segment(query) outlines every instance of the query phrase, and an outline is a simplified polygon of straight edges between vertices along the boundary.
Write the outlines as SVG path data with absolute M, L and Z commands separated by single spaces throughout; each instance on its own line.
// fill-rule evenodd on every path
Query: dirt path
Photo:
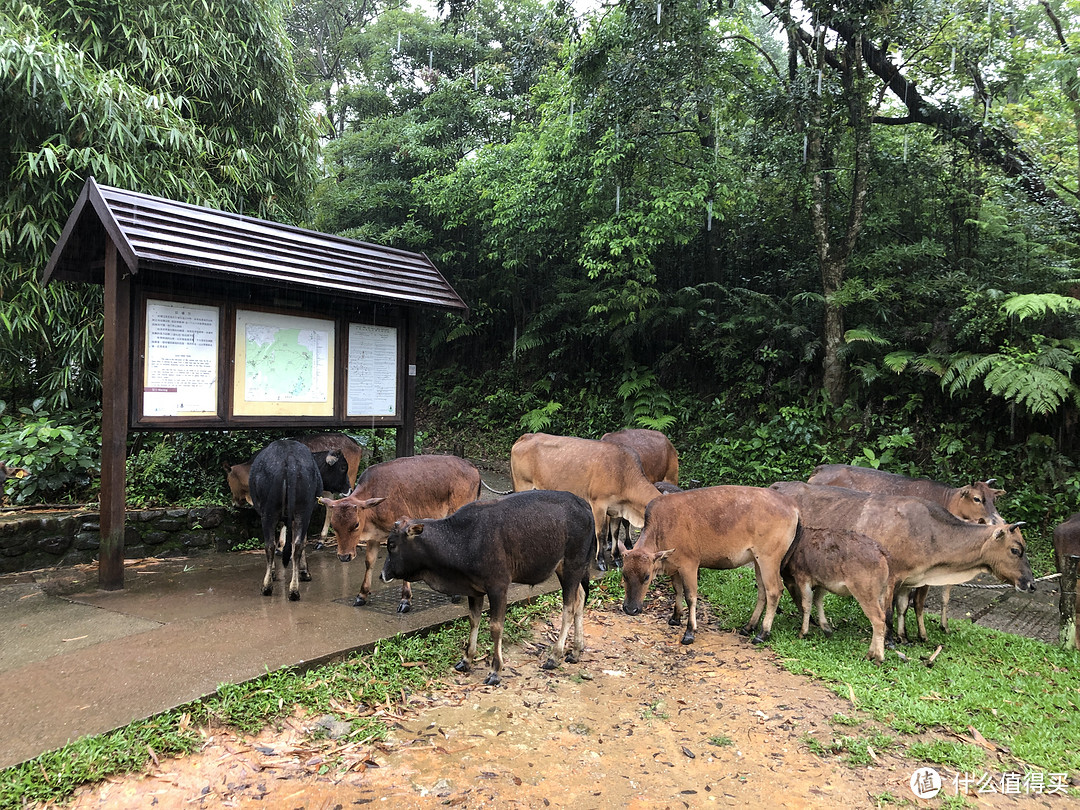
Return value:
M 835 724 L 833 715 L 860 716 L 850 703 L 809 680 L 781 670 L 771 652 L 703 621 L 694 646 L 679 645 L 680 633 L 665 624 L 670 602 L 654 598 L 646 614 L 631 618 L 614 609 L 588 612 L 584 662 L 549 673 L 538 668 L 553 628 L 540 625 L 534 642 L 508 649 L 502 686 L 481 686 L 486 668 L 469 675 L 448 674 L 449 687 L 381 712 L 393 727 L 388 741 L 372 745 L 310 736 L 317 718 L 296 715 L 251 739 L 216 728 L 198 755 L 160 762 L 143 773 L 83 788 L 73 801 L 76 808 L 344 808 L 382 802 L 393 808 L 465 807 L 470 808 L 673 808 L 713 806 L 867 808 L 889 801 L 937 807 L 941 800 L 916 801 L 909 780 L 919 764 L 896 755 L 893 748 L 873 752 L 871 765 L 850 766 L 839 756 L 814 754 L 814 739 L 827 748 L 834 736 L 897 736 L 867 719 L 853 726 Z M 1062 805 L 1045 797 L 978 796 L 978 808 Z M 955 795 L 949 774 L 941 796 Z

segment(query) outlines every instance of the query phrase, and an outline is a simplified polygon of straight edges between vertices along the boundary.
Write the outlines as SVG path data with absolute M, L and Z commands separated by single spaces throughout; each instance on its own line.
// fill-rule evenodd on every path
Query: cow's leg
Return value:
M 769 637 L 764 628 L 762 634 L 754 635 L 760 620 L 766 608 L 766 589 L 763 581 L 760 563 L 755 559 L 754 566 L 757 589 L 757 598 L 754 610 L 748 622 L 740 631 L 741 635 L 749 636 L 753 634 L 752 643 L 760 643 Z M 776 593 L 776 599 L 773 603 L 772 613 L 775 613 L 775 605 L 779 597 L 779 589 Z
M 567 577 L 560 565 L 558 573 L 562 590 L 563 605 L 560 630 L 555 647 L 548 659 L 543 665 L 544 669 L 555 669 L 564 658 L 569 663 L 578 663 L 583 647 L 583 612 L 585 597 L 585 590 L 581 583 L 583 574 L 576 572 Z M 566 642 L 572 626 L 575 634 L 573 647 L 570 654 L 566 654 Z
M 261 519 L 267 564 L 263 582 L 262 593 L 266 597 L 272 595 L 275 570 L 274 560 L 277 543 L 276 539 L 277 529 L 277 520 L 275 516 L 265 515 Z
M 824 612 L 823 605 L 826 589 L 820 586 L 813 592 L 813 609 L 817 616 L 817 622 L 823 633 L 827 637 L 831 637 L 834 632 L 834 628 L 830 625 Z
M 292 533 L 291 544 L 291 573 L 288 594 L 289 600 L 296 601 L 300 599 L 299 583 L 300 579 L 300 562 L 303 554 L 305 538 L 302 533 L 298 533 L 300 520 L 295 518 L 290 529 Z M 287 541 L 286 545 L 287 549 L 289 545 Z
M 913 602 L 915 611 L 918 631 L 918 640 L 922 642 L 927 641 L 928 637 L 924 617 L 926 600 L 930 587 L 925 585 L 915 589 Z
M 483 596 L 477 597 L 469 596 L 469 607 L 470 633 L 466 645 L 466 649 L 463 657 L 454 667 L 457 672 L 469 672 L 477 651 L 478 633 L 483 605 Z
M 813 584 L 808 578 L 798 583 L 797 588 L 794 582 L 789 587 L 789 591 L 792 595 L 793 599 L 800 608 L 802 615 L 802 620 L 799 638 L 805 638 L 809 631 L 810 620 L 812 611 L 813 593 Z
M 948 607 L 951 595 L 951 585 L 944 585 L 941 591 L 941 605 L 940 626 L 943 632 L 948 632 Z
M 503 667 L 502 637 L 507 605 L 507 592 L 505 587 L 498 591 L 488 593 L 489 609 L 489 627 L 492 643 L 492 670 L 484 681 L 485 685 L 498 685 L 500 681 L 499 674 Z
M 901 586 L 896 588 L 894 600 L 894 614 L 896 618 L 896 635 L 899 642 L 903 643 L 907 641 L 906 628 L 906 613 L 910 599 L 910 594 L 911 588 Z
M 411 609 L 411 583 L 407 581 L 403 581 L 402 585 L 399 605 L 398 610 L 399 613 L 408 613 Z
M 879 582 L 869 582 L 866 587 L 852 589 L 852 593 L 870 622 L 872 627 L 872 636 L 867 658 L 881 664 L 884 660 L 887 610 L 886 605 L 887 597 L 887 587 L 882 587 L 883 583 Z
M 672 616 L 668 620 L 669 626 L 681 626 L 684 618 L 684 604 L 686 600 L 685 587 L 680 571 L 671 571 L 670 575 L 675 596 Z
M 779 560 L 773 564 L 764 566 L 759 562 L 755 561 L 755 570 L 759 593 L 755 615 L 751 617 L 751 624 L 756 626 L 759 612 L 764 602 L 764 616 L 761 623 L 761 632 L 751 640 L 755 643 L 761 643 L 768 640 L 771 634 L 771 629 L 778 606 L 780 596 L 783 589 L 779 571 Z M 824 615 L 822 611 L 818 617 L 824 620 Z
M 300 545 L 300 553 L 298 565 L 299 579 L 303 582 L 307 582 L 311 581 L 311 576 L 308 569 L 306 554 L 306 540 L 301 540 Z
M 286 539 L 287 528 L 284 522 L 282 522 L 279 528 L 277 539 L 277 550 L 279 554 L 284 550 Z
M 365 572 L 362 584 L 361 589 L 354 602 L 354 606 L 362 606 L 367 604 L 370 598 L 372 582 L 373 572 L 377 559 L 379 548 L 379 541 L 375 538 L 369 536 L 365 545 Z
M 681 571 L 673 575 L 673 580 L 676 575 L 680 578 L 685 595 L 687 610 L 687 623 L 685 632 L 681 640 L 681 644 L 688 645 L 694 642 L 697 628 L 696 613 L 698 571 L 696 567 L 692 570 Z

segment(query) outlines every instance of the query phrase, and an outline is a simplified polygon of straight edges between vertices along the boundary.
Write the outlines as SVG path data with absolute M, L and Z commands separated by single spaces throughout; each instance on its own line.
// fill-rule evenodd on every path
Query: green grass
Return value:
M 15 766 L 0 770 L 0 808 L 17 808 L 33 802 L 61 801 L 84 783 L 99 781 L 111 775 L 141 770 L 154 757 L 181 755 L 198 750 L 205 739 L 202 731 L 213 722 L 233 727 L 251 734 L 300 707 L 317 714 L 336 714 L 331 701 L 356 710 L 398 701 L 404 695 L 437 689 L 460 657 L 468 630 L 468 620 L 462 619 L 424 634 L 398 636 L 380 641 L 371 652 L 356 654 L 343 661 L 305 671 L 281 670 L 242 684 L 222 684 L 214 696 L 107 733 L 80 738 L 64 747 Z M 535 618 L 554 614 L 559 595 L 550 593 L 527 604 L 510 606 L 504 625 L 504 644 L 516 643 L 529 636 Z M 373 740 L 385 737 L 386 727 L 381 721 L 357 716 L 357 710 L 342 718 L 353 723 L 353 740 Z M 486 619 L 481 626 L 479 656 L 491 647 Z
M 806 639 L 799 640 L 794 607 L 785 593 L 769 644 L 789 670 L 816 678 L 878 720 L 905 734 L 938 727 L 969 738 L 972 727 L 988 740 L 1006 748 L 1017 764 L 1051 772 L 1080 772 L 1080 654 L 1033 640 L 980 627 L 965 620 L 951 620 L 948 635 L 931 626 L 929 644 L 904 645 L 905 663 L 888 649 L 883 666 L 865 660 L 871 628 L 854 599 L 827 596 L 824 609 L 838 631 L 828 640 L 814 627 Z M 752 611 L 756 590 L 752 568 L 729 571 L 701 571 L 700 594 L 709 602 L 722 627 L 742 627 Z M 954 751 L 913 748 L 912 756 L 960 768 L 984 753 L 980 747 L 961 745 Z M 939 643 L 944 647 L 931 669 L 921 663 Z

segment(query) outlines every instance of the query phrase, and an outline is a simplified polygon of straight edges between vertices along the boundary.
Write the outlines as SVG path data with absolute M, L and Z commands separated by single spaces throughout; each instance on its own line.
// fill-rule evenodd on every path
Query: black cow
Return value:
M 288 595 L 289 599 L 294 601 L 300 599 L 299 580 L 310 581 L 304 551 L 306 537 L 316 498 L 323 484 L 318 465 L 309 448 L 294 440 L 278 440 L 265 447 L 252 461 L 249 484 L 252 503 L 260 517 L 265 545 L 267 564 L 262 593 L 267 596 L 272 595 L 274 574 L 274 556 L 277 545 L 275 534 L 279 523 L 285 523 L 286 535 L 281 554 L 283 567 L 288 568 L 291 562 L 293 566 Z
M 587 501 L 566 491 L 536 490 L 513 494 L 495 501 L 473 501 L 446 518 L 418 520 L 404 518 L 396 523 L 388 539 L 388 554 L 380 579 L 424 580 L 431 588 L 442 593 L 468 595 L 471 631 L 463 658 L 454 668 L 461 672 L 469 671 L 475 656 L 484 595 L 488 597 L 490 631 L 493 645 L 492 669 L 484 684 L 498 685 L 503 662 L 501 641 L 509 587 L 512 582 L 536 586 L 556 572 L 562 587 L 563 604 L 561 629 L 555 648 L 543 668 L 554 669 L 564 654 L 572 620 L 574 627 L 574 644 L 564 660 L 577 664 L 584 648 L 583 609 L 589 589 L 589 569 L 597 550 L 593 510 Z

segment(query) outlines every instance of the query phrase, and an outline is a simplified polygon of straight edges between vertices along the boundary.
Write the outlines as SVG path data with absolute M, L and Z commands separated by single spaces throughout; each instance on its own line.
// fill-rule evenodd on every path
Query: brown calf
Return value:
M 1005 522 L 996 509 L 996 497 L 1006 494 L 1004 490 L 992 488 L 993 479 L 956 488 L 928 479 L 917 479 L 870 468 L 848 465 L 835 464 L 818 466 L 807 482 L 816 485 L 838 486 L 866 492 L 917 497 L 938 503 L 960 519 L 976 523 L 1001 524 Z M 940 626 L 947 633 L 947 619 L 951 590 L 951 585 L 942 587 Z M 913 594 L 917 612 L 921 612 L 929 587 L 924 585 Z
M 368 603 L 380 543 L 385 541 L 398 518 L 433 519 L 447 517 L 465 504 L 478 499 L 480 491 L 480 475 L 475 466 L 457 456 L 429 455 L 399 458 L 373 465 L 366 469 L 349 495 L 337 500 L 319 498 L 327 509 L 336 536 L 338 557 L 343 562 L 352 561 L 359 543 L 365 545 L 365 572 L 362 587 L 354 603 L 358 607 Z M 411 586 L 407 581 L 402 584 L 399 613 L 411 610 Z
M 696 605 L 699 568 L 730 569 L 753 563 L 757 582 L 757 602 L 751 618 L 742 630 L 745 635 L 755 632 L 761 618 L 761 632 L 752 639 L 757 643 L 768 639 L 783 586 L 780 573 L 781 563 L 795 538 L 799 527 L 799 513 L 792 499 L 767 489 L 743 486 L 717 486 L 667 494 L 649 504 L 643 531 L 635 548 L 624 552 L 622 573 L 625 590 L 623 609 L 629 615 L 639 615 L 649 584 L 661 570 L 671 576 L 676 595 L 674 611 L 669 623 L 676 626 L 682 623 L 683 600 L 686 604 L 688 617 L 682 644 L 694 642 L 696 628 Z
M 812 608 L 816 611 L 818 623 L 826 637 L 834 633 L 823 611 L 823 599 L 826 591 L 856 599 L 872 626 L 872 636 L 867 657 L 880 663 L 884 661 L 884 648 L 887 629 L 891 624 L 893 595 L 899 578 L 891 571 L 889 554 L 878 542 L 865 535 L 846 531 L 804 527 L 781 569 L 785 585 L 802 614 L 801 639 L 808 633 Z

